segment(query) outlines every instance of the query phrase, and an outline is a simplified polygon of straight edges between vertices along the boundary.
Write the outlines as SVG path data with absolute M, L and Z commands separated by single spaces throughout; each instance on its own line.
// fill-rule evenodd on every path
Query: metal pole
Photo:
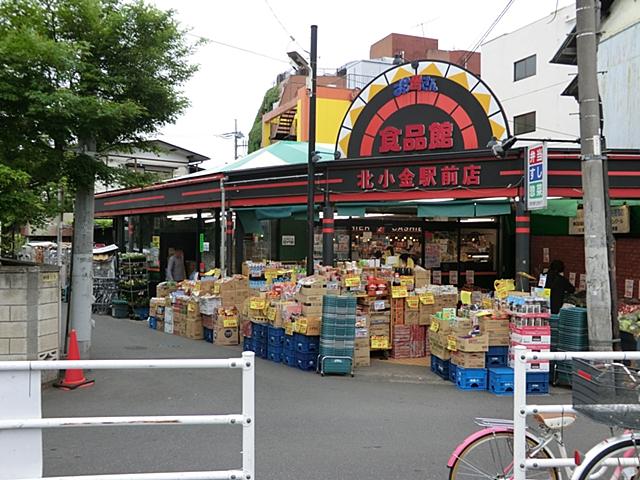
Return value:
M 324 206 L 322 224 L 323 246 L 323 266 L 333 266 L 334 250 L 335 222 L 334 217 L 334 212 L 332 204 L 330 203 L 329 184 L 325 183 L 325 191 Z
M 255 352 L 242 352 L 243 361 L 242 382 L 242 414 L 244 418 L 242 437 L 242 468 L 246 479 L 251 480 L 255 478 L 255 378 Z
M 73 293 L 69 307 L 71 319 L 71 327 L 75 329 L 77 333 L 79 348 L 82 353 L 90 351 L 92 330 L 91 320 L 93 289 L 93 264 L 94 200 L 94 181 L 90 180 L 86 185 L 78 186 L 76 194 L 74 210 L 74 225 L 73 240 L 74 244 L 73 257 L 72 289 Z M 96 151 L 95 140 L 80 140 L 81 154 L 88 154 Z
M 238 136 L 239 134 L 237 124 L 237 119 L 234 119 L 234 133 L 233 131 L 234 139 L 234 159 L 237 160 L 238 158 Z
M 234 229 L 233 214 L 230 209 L 227 214 L 226 229 L 226 253 L 227 257 L 226 259 L 227 271 L 229 276 L 233 275 L 233 241 Z
M 202 256 L 201 243 L 200 238 L 203 233 L 202 218 L 202 210 L 198 209 L 196 212 L 196 235 L 197 239 L 196 256 L 196 271 L 202 273 L 204 270 L 201 269 L 201 262 Z
M 525 198 L 521 197 L 516 203 L 516 222 L 515 235 L 516 257 L 516 277 L 518 277 L 518 272 L 530 273 L 530 215 L 526 208 L 526 203 Z M 519 276 L 520 280 L 518 283 L 523 287 L 525 281 L 523 276 Z M 525 288 L 520 289 L 524 291 L 528 291 L 528 281 Z
M 600 131 L 600 112 L 597 73 L 596 0 L 577 0 L 576 5 L 577 58 L 578 64 L 578 79 L 582 165 L 582 181 L 584 208 L 584 226 L 585 260 L 587 280 L 587 302 L 590 346 L 591 350 L 612 350 L 612 306 L 608 247 L 607 242 L 607 209 L 603 162 Z
M 526 352 L 526 348 L 522 346 L 516 346 L 514 349 L 515 366 L 514 373 L 514 398 L 513 409 L 514 431 L 514 480 L 526 480 L 526 470 L 525 465 L 526 451 L 526 358 L 524 355 Z
M 317 59 L 317 25 L 311 25 L 311 43 L 310 56 L 311 78 L 311 85 L 309 107 L 308 160 L 307 211 L 307 237 L 308 241 L 307 264 L 307 275 L 313 275 L 314 271 L 314 216 L 315 170 L 314 158 L 316 145 L 316 81 Z
M 220 262 L 221 278 L 226 276 L 226 212 L 225 197 L 224 178 L 221 178 L 220 181 L 221 203 L 220 218 L 221 225 L 220 232 Z M 225 229 L 224 231 L 221 229 Z

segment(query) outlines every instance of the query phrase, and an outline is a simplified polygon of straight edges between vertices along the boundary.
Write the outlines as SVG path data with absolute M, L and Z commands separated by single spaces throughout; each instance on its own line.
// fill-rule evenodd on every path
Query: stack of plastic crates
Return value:
M 267 358 L 272 361 L 279 363 L 283 361 L 284 349 L 284 342 L 285 332 L 284 328 L 279 328 L 271 326 L 267 326 Z
M 319 363 L 318 367 L 321 374 L 329 373 L 340 374 L 353 374 L 353 360 L 355 340 L 356 298 L 344 296 L 324 296 L 320 345 Z
M 587 312 L 586 308 L 572 307 L 561 309 L 558 322 L 557 351 L 585 351 L 589 350 L 588 333 Z M 571 361 L 556 361 L 554 365 L 554 370 L 553 381 L 554 385 L 561 385 L 570 386 L 572 383 L 572 373 L 573 365 Z
M 297 366 L 296 355 L 296 346 L 294 342 L 294 335 L 292 334 L 289 335 L 285 334 L 284 337 L 283 352 L 283 356 L 282 363 L 288 366 L 293 367 Z
M 608 425 L 633 430 L 640 430 L 640 374 L 637 370 L 618 363 L 591 362 L 576 359 L 573 360 L 572 391 L 574 409 L 595 421 Z
M 268 340 L 268 325 L 259 323 L 252 322 L 252 332 L 253 350 L 257 357 L 263 358 L 267 358 L 268 352 L 267 346 Z
M 317 369 L 317 365 L 319 345 L 319 336 L 309 336 L 298 333 L 293 333 L 293 342 L 295 350 L 295 356 L 296 366 L 302 370 L 309 371 L 314 371 Z

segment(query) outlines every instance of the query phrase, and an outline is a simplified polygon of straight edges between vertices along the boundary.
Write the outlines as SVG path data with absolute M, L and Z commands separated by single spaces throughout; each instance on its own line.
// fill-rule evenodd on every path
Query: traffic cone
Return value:
M 66 369 L 64 378 L 62 382 L 54 384 L 54 387 L 66 390 L 72 390 L 91 386 L 96 382 L 93 380 L 87 380 L 85 377 L 82 369 Z M 67 360 L 80 360 L 79 347 L 78 348 L 77 335 L 75 329 L 72 329 L 69 336 L 69 348 Z

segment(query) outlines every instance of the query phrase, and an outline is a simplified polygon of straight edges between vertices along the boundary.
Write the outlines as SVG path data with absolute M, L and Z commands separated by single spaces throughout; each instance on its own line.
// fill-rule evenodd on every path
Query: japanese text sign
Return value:
M 532 210 L 543 209 L 547 207 L 547 187 L 548 183 L 547 150 L 545 142 L 527 147 L 527 158 L 526 179 L 527 191 L 526 195 L 527 209 Z

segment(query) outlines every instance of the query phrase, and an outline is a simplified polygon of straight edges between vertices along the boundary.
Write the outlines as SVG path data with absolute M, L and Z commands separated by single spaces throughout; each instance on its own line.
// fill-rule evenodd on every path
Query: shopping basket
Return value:
M 640 430 L 640 374 L 637 369 L 633 369 L 618 363 L 591 362 L 578 359 L 574 359 L 572 385 L 573 383 L 573 403 L 574 409 L 595 421 L 603 424 L 636 430 Z

